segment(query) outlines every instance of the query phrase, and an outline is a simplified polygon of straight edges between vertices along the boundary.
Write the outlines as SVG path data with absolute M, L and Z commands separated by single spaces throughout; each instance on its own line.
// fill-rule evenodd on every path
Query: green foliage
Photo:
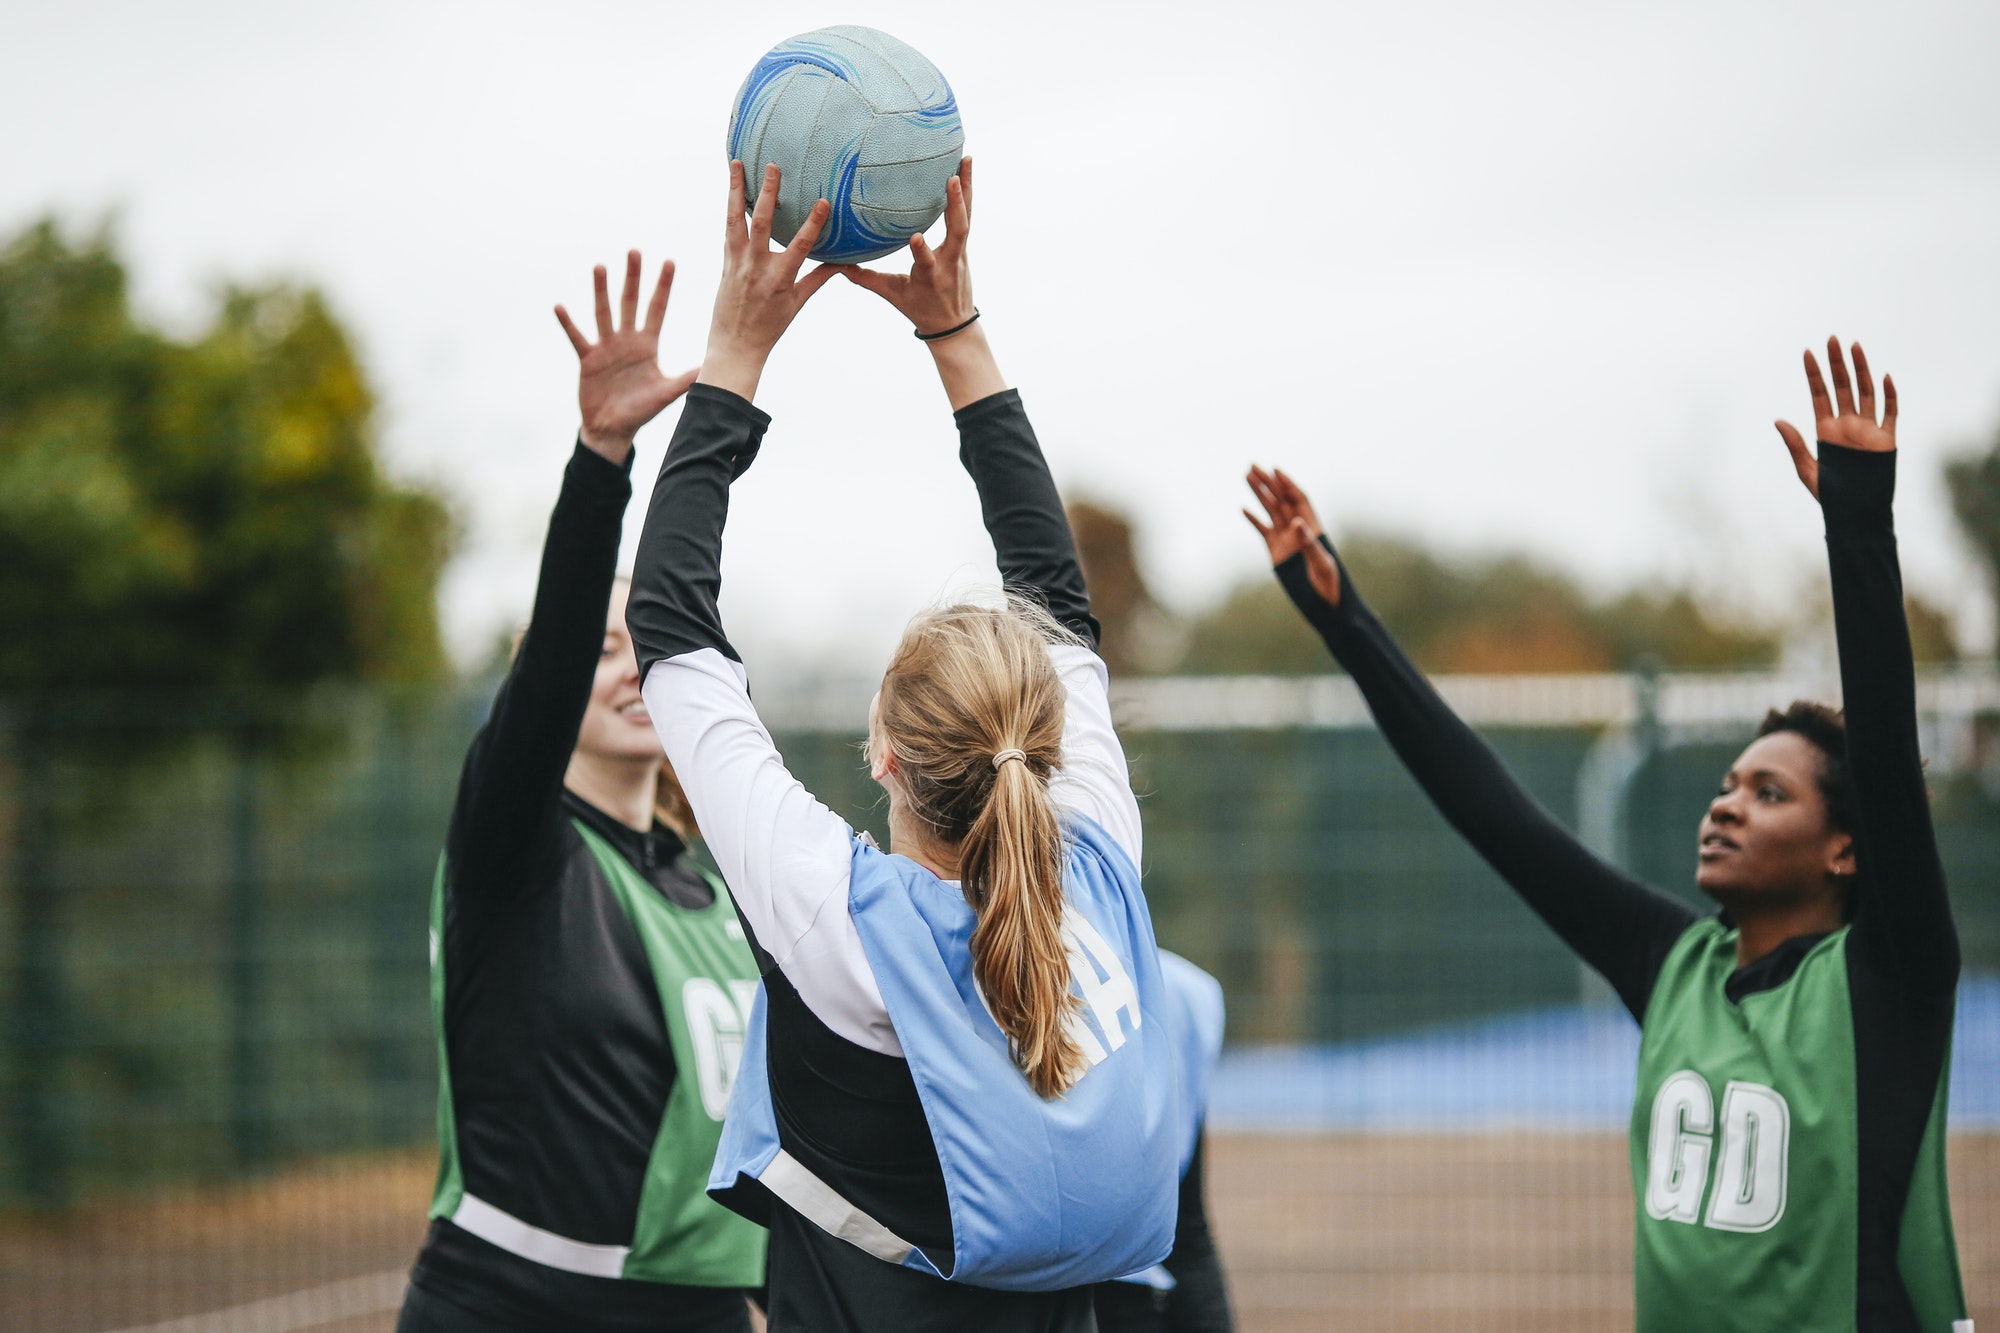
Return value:
M 1238 585 L 1219 606 L 1196 618 L 1189 627 L 1186 652 L 1173 669 L 1186 674 L 1269 674 L 1292 675 L 1324 674 L 1337 669 L 1317 635 L 1307 626 L 1273 578 L 1260 577 Z
M 1959 660 L 1960 654 L 1956 621 L 1950 612 L 1913 594 L 1906 594 L 1905 606 L 1906 618 L 1911 638 L 1913 659 L 1920 663 L 1951 663 Z
M 375 463 L 370 389 L 349 340 L 316 291 L 286 287 L 227 290 L 213 324 L 195 340 L 180 343 L 138 323 L 128 307 L 126 272 L 103 234 L 76 245 L 45 220 L 0 249 L 0 689 L 90 685 L 295 685 L 324 679 L 427 680 L 445 671 L 435 609 L 436 585 L 453 540 L 449 513 L 435 496 L 393 485 Z
M 2000 440 L 1985 454 L 1959 459 L 1946 465 L 1946 480 L 1954 512 L 1964 532 L 1987 567 L 1991 586 L 2000 600 Z M 2000 657 L 2000 617 L 1996 617 L 1995 655 Z
M 1341 537 L 1341 557 L 1364 597 L 1422 669 L 1445 672 L 1582 672 L 1627 669 L 1649 656 L 1672 668 L 1761 667 L 1776 661 L 1780 636 L 1731 624 L 1708 613 L 1688 591 L 1671 589 L 1634 590 L 1602 603 L 1594 602 L 1569 578 L 1518 554 L 1467 562 L 1451 562 L 1405 539 L 1363 532 Z M 1259 672 L 1314 673 L 1334 669 L 1325 651 L 1272 580 L 1261 578 L 1247 583 L 1193 624 L 1180 670 L 1197 673 Z
M 1137 559 L 1133 523 L 1118 510 L 1086 499 L 1072 500 L 1065 508 L 1094 613 L 1101 627 L 1099 651 L 1113 676 L 1144 674 L 1170 665 L 1182 649 L 1182 626 L 1152 594 Z

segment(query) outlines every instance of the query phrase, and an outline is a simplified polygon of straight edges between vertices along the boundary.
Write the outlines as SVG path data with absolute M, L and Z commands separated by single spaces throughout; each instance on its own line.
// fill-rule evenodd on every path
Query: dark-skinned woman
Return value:
M 1828 342 L 1835 392 L 1830 398 L 1813 355 L 1805 356 L 1819 445 L 1817 457 L 1787 422 L 1777 426 L 1824 518 L 1846 712 L 1803 702 L 1770 714 L 1725 776 L 1698 829 L 1696 884 L 1721 910 L 1707 916 L 1602 862 L 1534 801 L 1404 657 L 1354 589 L 1302 491 L 1283 473 L 1252 469 L 1249 479 L 1269 518 L 1258 526 L 1285 590 L 1359 686 L 1386 738 L 1446 818 L 1553 929 L 1610 983 L 1643 1030 L 1630 1144 L 1636 1206 L 1635 1300 L 1641 1331 L 1860 1330 L 1864 1333 L 1969 1331 L 1947 1200 L 1944 1152 L 1946 1078 L 1960 955 L 1929 815 L 1917 740 L 1912 662 L 1891 513 L 1895 471 L 1896 391 L 1886 378 L 1879 424 L 1872 375 L 1858 345 L 1851 380 L 1838 342 Z
M 433 1011 L 439 1044 L 441 1161 L 430 1230 L 412 1274 L 398 1333 L 543 1330 L 749 1333 L 745 1290 L 763 1283 L 764 1232 L 709 1200 L 703 1188 L 720 1134 L 757 972 L 728 895 L 689 861 L 680 834 L 656 816 L 663 799 L 662 748 L 640 695 L 636 657 L 625 626 L 626 585 L 614 576 L 636 431 L 695 378 L 663 376 L 654 359 L 672 271 L 664 267 L 644 325 L 636 321 L 640 256 L 628 256 L 621 324 L 613 328 L 604 269 L 596 270 L 597 344 L 557 311 L 579 354 L 582 427 L 550 522 L 531 620 L 487 722 L 470 747 L 436 880 L 432 907 Z

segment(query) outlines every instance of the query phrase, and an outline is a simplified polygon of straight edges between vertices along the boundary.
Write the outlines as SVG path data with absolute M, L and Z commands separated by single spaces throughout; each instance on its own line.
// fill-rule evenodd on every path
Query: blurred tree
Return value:
M 209 330 L 183 343 L 140 325 L 129 309 L 125 271 L 105 234 L 75 244 L 45 220 L 0 248 L 0 688 L 125 684 L 172 685 L 299 684 L 323 679 L 422 680 L 445 672 L 434 597 L 452 542 L 452 521 L 439 498 L 389 482 L 375 460 L 371 393 L 347 335 L 312 289 L 229 289 Z
M 1067 514 L 1093 609 L 1102 629 L 1100 652 L 1113 675 L 1144 674 L 1168 667 L 1181 650 L 1185 632 L 1179 620 L 1152 596 L 1137 560 L 1132 522 L 1121 513 L 1086 499 L 1067 504 Z
M 1949 611 L 1913 594 L 1906 594 L 1905 610 L 1912 642 L 1913 660 L 1922 663 L 1952 663 L 1960 659 L 1956 620 Z
M 1336 669 L 1320 639 L 1303 621 L 1273 578 L 1262 577 L 1239 584 L 1219 605 L 1194 619 L 1189 625 L 1186 651 L 1172 669 L 1186 674 L 1323 674 Z
M 1448 561 L 1408 540 L 1360 531 L 1340 537 L 1341 556 L 1367 601 L 1421 667 L 1432 672 L 1587 672 L 1626 669 L 1648 654 L 1673 668 L 1768 666 L 1778 658 L 1780 635 L 1737 626 L 1710 614 L 1686 590 L 1640 589 L 1595 603 L 1568 577 L 1517 554 L 1466 562 Z M 1261 578 L 1247 583 L 1191 626 L 1188 651 L 1177 669 L 1190 672 L 1317 672 L 1333 669 L 1322 645 L 1305 627 L 1273 581 Z
M 1946 465 L 1946 480 L 1954 512 L 1964 532 L 1986 565 L 1989 584 L 1996 600 L 1994 655 L 2000 657 L 2000 439 L 1987 453 L 1956 460 Z

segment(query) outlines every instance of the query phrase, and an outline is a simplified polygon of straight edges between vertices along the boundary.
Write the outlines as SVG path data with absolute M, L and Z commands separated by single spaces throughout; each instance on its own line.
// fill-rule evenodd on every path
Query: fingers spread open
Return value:
M 672 260 L 663 262 L 648 309 L 645 330 L 650 333 L 658 333 L 662 326 L 676 267 Z
M 765 167 L 760 192 L 749 222 L 749 240 L 754 251 L 768 250 L 773 217 L 781 184 L 781 170 L 773 163 Z
M 1818 463 L 1799 431 L 1788 422 L 1779 419 L 1775 425 L 1790 455 L 1799 478 L 1813 496 L 1818 497 L 1817 477 Z
M 1268 474 L 1258 469 L 1253 471 L 1248 480 L 1259 501 L 1275 523 L 1284 521 L 1289 518 L 1286 505 L 1277 492 Z
M 1853 360 L 1858 409 L 1871 424 L 1875 421 L 1875 385 L 1862 346 L 1858 342 L 1851 345 L 1850 352 Z
M 1240 511 L 1251 524 L 1268 543 L 1271 539 L 1273 534 L 1272 527 L 1259 520 L 1257 516 L 1246 507 Z
M 1804 354 L 1804 365 L 1809 387 L 1815 421 L 1831 419 L 1835 414 L 1814 353 L 1809 348 Z
M 1893 377 L 1885 374 L 1883 379 L 1884 401 L 1884 413 L 1882 423 L 1883 428 L 1893 436 L 1898 413 L 1898 402 Z
M 554 308 L 555 315 L 580 358 L 590 351 L 590 343 L 575 324 L 563 305 L 557 304 Z
M 594 267 L 593 275 L 595 318 L 598 336 L 600 340 L 610 337 L 614 331 L 611 319 L 607 282 L 607 270 L 602 264 Z
M 1830 337 L 1827 344 L 1831 375 L 1834 387 L 1836 404 L 1842 415 L 1853 414 L 1856 409 L 1846 362 L 1838 338 Z
M 642 264 L 640 252 L 634 249 L 628 251 L 624 280 L 621 292 L 619 326 L 621 330 L 631 330 L 635 323 Z
M 818 240 L 830 213 L 830 206 L 826 200 L 822 199 L 815 202 L 806 219 L 786 250 L 792 275 L 796 275 Z
M 971 217 L 973 191 L 973 159 L 969 154 L 961 158 L 957 177 L 963 197 L 963 203 L 968 225 Z

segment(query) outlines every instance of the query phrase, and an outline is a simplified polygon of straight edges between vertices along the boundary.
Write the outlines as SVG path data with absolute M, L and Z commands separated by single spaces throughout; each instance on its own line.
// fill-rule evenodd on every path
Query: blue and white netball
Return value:
M 730 158 L 744 162 L 749 205 L 755 207 L 766 163 L 780 167 L 781 183 L 773 221 L 773 237 L 789 244 L 819 198 L 828 199 L 832 212 L 811 256 L 826 262 L 859 262 L 893 252 L 936 221 L 945 207 L 947 182 L 958 169 L 964 133 L 954 95 L 942 73 L 918 51 L 884 32 L 845 24 L 786 39 L 760 59 L 738 91 L 726 141 Z

